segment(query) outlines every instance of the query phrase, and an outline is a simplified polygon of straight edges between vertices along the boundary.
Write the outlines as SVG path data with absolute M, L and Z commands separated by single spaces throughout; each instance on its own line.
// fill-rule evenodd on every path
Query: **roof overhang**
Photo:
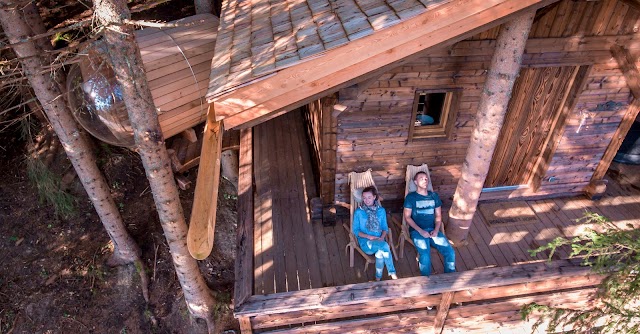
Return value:
M 526 11 L 540 9 L 559 0 L 457 0 L 442 5 L 409 19 L 326 52 L 316 57 L 255 80 L 228 93 L 214 97 L 209 100 L 215 110 L 216 120 L 223 121 L 226 129 L 250 127 L 265 121 L 364 79 L 369 74 L 381 72 L 399 64 L 413 55 L 431 49 L 446 46 L 501 24 Z

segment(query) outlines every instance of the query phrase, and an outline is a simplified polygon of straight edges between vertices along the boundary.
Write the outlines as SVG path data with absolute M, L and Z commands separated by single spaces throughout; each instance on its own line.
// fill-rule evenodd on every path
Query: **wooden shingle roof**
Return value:
M 326 95 L 380 73 L 421 52 L 432 49 L 445 47 L 505 22 L 522 13 L 549 5 L 560 0 L 312 0 L 225 0 L 212 65 L 207 100 L 213 108 L 217 122 L 223 120 L 226 129 L 250 127 Z
M 234 88 L 279 69 L 285 68 L 328 50 L 363 37 L 417 15 L 452 0 L 225 0 L 223 5 L 219 33 L 215 49 L 207 98 L 210 99 Z

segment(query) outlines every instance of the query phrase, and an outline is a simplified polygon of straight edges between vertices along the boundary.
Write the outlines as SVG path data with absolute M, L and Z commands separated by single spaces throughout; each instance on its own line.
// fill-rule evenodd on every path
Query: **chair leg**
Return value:
M 402 258 L 404 257 L 404 251 L 405 241 L 405 237 L 403 233 L 400 237 L 399 246 L 399 251 L 400 253 L 399 257 Z
M 391 230 L 389 230 L 389 232 L 387 236 L 387 243 L 388 243 L 393 255 L 394 260 L 396 261 L 398 260 L 397 249 L 396 245 L 393 242 L 393 235 Z
M 365 261 L 365 265 L 364 272 L 366 272 L 368 268 L 369 262 L 366 258 Z
M 352 246 L 350 250 L 350 267 L 353 268 L 354 266 L 354 253 L 355 249 L 354 248 L 356 247 Z

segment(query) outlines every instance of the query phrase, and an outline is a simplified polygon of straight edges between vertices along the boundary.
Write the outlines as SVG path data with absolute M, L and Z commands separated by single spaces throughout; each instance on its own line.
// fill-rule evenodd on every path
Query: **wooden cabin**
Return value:
M 621 225 L 640 223 L 640 192 L 605 180 L 605 172 L 637 113 L 640 96 L 637 61 L 640 44 L 640 1 L 630 0 L 365 0 L 316 0 L 280 2 L 224 0 L 207 96 L 209 110 L 198 183 L 208 183 L 195 192 L 205 208 L 193 211 L 208 216 L 206 198 L 215 190 L 211 178 L 221 130 L 240 129 L 240 159 L 238 243 L 234 311 L 244 332 L 292 333 L 407 332 L 485 333 L 511 329 L 529 329 L 535 319 L 521 320 L 518 309 L 530 302 L 576 308 L 588 307 L 601 277 L 568 258 L 568 249 L 562 249 L 548 262 L 544 253 L 532 258 L 527 251 L 560 236 L 569 237 L 582 233 L 587 226 L 574 221 L 588 210 L 603 214 Z M 400 279 L 373 282 L 373 270 L 364 271 L 360 257 L 352 268 L 344 251 L 350 232 L 342 226 L 349 218 L 338 215 L 336 226 L 326 226 L 311 217 L 310 199 L 320 197 L 324 206 L 349 206 L 348 172 L 371 169 L 386 207 L 397 216 L 404 195 L 406 166 L 428 163 L 435 191 L 443 198 L 445 217 L 459 179 L 478 112 L 501 26 L 528 11 L 536 12 L 503 123 L 480 199 L 480 206 L 518 200 L 534 213 L 525 224 L 492 224 L 480 209 L 474 216 L 467 245 L 456 248 L 458 273 L 443 274 L 442 266 L 434 252 L 434 275 L 420 278 L 414 251 L 409 245 L 396 265 Z

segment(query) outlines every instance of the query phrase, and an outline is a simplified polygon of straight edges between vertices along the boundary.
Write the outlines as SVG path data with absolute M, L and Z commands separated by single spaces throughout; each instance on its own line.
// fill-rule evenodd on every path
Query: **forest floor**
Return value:
M 0 133 L 0 251 L 0 333 L 206 333 L 206 323 L 191 319 L 185 303 L 140 159 L 134 152 L 95 141 L 98 164 L 106 177 L 116 203 L 131 234 L 142 250 L 142 258 L 150 278 L 150 302 L 146 304 L 141 292 L 139 276 L 133 266 L 112 268 L 105 264 L 113 248 L 106 232 L 63 150 L 59 150 L 51 169 L 73 200 L 74 211 L 66 217 L 58 214 L 52 205 L 39 198 L 37 184 L 30 180 L 27 170 L 27 144 L 18 126 Z M 239 328 L 231 311 L 234 274 L 236 211 L 236 188 L 224 179 L 220 188 L 214 250 L 207 259 L 198 264 L 216 300 L 217 332 Z M 157 8 L 139 18 L 169 21 L 193 14 L 193 1 L 172 1 L 162 8 Z M 56 9 L 43 9 L 48 28 L 65 19 L 87 16 L 88 9 L 77 6 L 79 1 L 66 0 L 67 6 L 57 5 Z M 197 167 L 185 174 L 192 183 L 191 189 L 179 192 L 186 219 L 190 217 Z M 51 8 L 43 0 L 40 8 Z

